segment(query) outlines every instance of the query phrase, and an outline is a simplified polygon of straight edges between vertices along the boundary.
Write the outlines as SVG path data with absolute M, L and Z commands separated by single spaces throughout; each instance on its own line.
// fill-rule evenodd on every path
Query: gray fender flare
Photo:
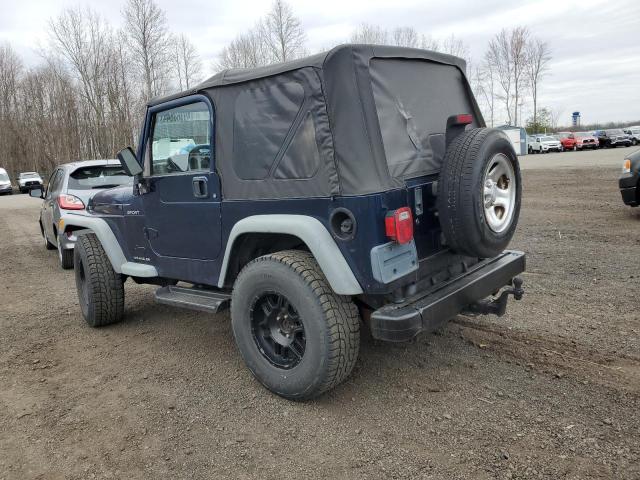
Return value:
M 230 255 L 236 238 L 244 233 L 278 233 L 294 235 L 303 241 L 314 256 L 334 292 L 341 295 L 357 295 L 364 292 L 331 235 L 322 223 L 313 217 L 302 215 L 274 214 L 249 216 L 237 222 L 232 229 L 226 245 L 225 252 L 218 283 L 218 287 L 223 288 Z
M 115 272 L 130 276 L 150 278 L 159 276 L 155 266 L 127 261 L 122 249 L 113 232 L 105 220 L 97 217 L 81 215 L 64 215 L 65 224 L 83 228 L 75 233 L 78 235 L 91 232 L 95 234 L 99 240 L 109 259 Z

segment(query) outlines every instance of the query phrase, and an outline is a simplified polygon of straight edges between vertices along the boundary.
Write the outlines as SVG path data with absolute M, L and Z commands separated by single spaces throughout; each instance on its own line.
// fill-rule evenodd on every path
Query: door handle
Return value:
M 199 198 L 208 198 L 208 181 L 207 177 L 201 176 L 198 177 L 194 177 L 192 181 L 194 197 Z

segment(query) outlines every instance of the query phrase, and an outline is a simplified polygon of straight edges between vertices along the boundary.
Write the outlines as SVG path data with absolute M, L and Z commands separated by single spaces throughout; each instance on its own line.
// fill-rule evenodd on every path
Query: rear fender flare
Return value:
M 315 218 L 303 215 L 274 214 L 249 216 L 239 221 L 233 226 L 227 242 L 223 261 L 218 282 L 219 289 L 224 286 L 229 259 L 236 238 L 243 234 L 250 233 L 277 233 L 293 235 L 301 239 L 310 250 L 335 293 L 342 295 L 357 295 L 364 292 L 333 238 L 325 226 Z

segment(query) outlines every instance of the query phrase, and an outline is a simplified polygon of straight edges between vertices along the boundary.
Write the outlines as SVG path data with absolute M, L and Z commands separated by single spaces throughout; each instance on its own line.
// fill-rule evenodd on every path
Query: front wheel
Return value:
M 348 377 L 354 366 L 359 352 L 360 320 L 357 308 L 349 297 L 338 295 L 333 292 L 316 261 L 309 252 L 290 250 L 258 257 L 243 268 L 236 281 L 232 295 L 231 312 L 233 332 L 239 350 L 248 368 L 265 387 L 283 397 L 293 400 L 303 400 L 315 397 L 336 386 Z
M 100 327 L 120 321 L 123 315 L 124 307 L 124 283 L 121 275 L 115 272 L 108 257 L 96 235 L 92 233 L 79 235 L 74 251 L 75 279 L 80 306 L 83 316 L 88 324 L 93 327 Z

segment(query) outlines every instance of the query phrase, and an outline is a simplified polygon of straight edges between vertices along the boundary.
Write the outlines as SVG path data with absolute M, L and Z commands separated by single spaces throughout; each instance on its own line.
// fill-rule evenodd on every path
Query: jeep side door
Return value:
M 144 231 L 150 255 L 157 267 L 161 276 L 198 283 L 215 284 L 217 272 L 211 267 L 221 251 L 220 182 L 214 167 L 213 107 L 208 98 L 201 95 L 195 95 L 149 108 L 147 114 L 143 149 L 144 171 L 139 190 L 144 220 Z

